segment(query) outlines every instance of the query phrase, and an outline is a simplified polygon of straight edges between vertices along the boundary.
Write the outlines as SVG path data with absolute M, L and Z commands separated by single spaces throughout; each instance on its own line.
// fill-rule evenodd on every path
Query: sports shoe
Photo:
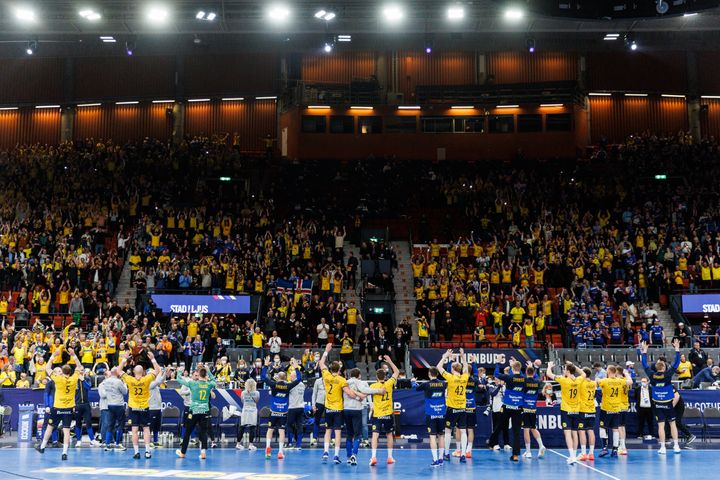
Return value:
M 267 447 L 265 450 L 265 457 L 266 459 L 270 459 L 271 457 L 271 448 Z
M 329 458 L 329 453 L 326 451 L 325 451 L 322 456 L 322 462 L 326 464 Z
M 529 451 L 527 451 L 522 454 L 523 459 L 524 458 L 532 458 L 532 453 Z
M 81 448 L 82 446 L 82 442 L 80 440 L 76 440 L 74 447 L 77 448 Z
M 512 451 L 512 446 L 510 445 L 505 445 L 504 448 L 505 451 Z
M 377 464 L 377 459 L 374 457 L 370 459 L 369 465 L 372 466 L 376 466 Z
M 679 445 L 675 445 L 673 448 L 674 453 L 678 454 L 682 451 L 680 446 Z
M 37 451 L 42 454 L 44 454 L 45 450 L 45 448 L 43 448 L 39 445 L 35 447 L 36 451 Z
M 63 461 L 67 461 L 68 459 L 68 455 L 64 453 L 63 452 L 61 459 Z
M 460 450 L 455 450 L 452 455 L 454 457 L 461 457 L 461 453 Z
M 353 466 L 357 466 L 357 459 L 356 455 L 353 454 L 349 459 L 349 464 Z
M 251 451 L 256 451 L 257 449 L 257 447 L 255 445 L 251 444 L 248 446 L 248 450 Z
M 392 457 L 388 457 L 387 462 L 388 465 L 394 464 L 395 462 L 394 458 Z M 461 458 L 463 458 L 462 456 Z
M 651 440 L 653 439 L 652 435 L 646 435 L 642 438 L 645 440 Z
M 124 451 L 128 449 L 122 444 L 117 444 L 115 447 L 115 449 L 122 451 Z
M 201 460 L 205 460 L 206 458 L 206 454 L 204 451 L 200 453 L 199 458 Z
M 284 459 L 284 455 L 283 452 L 278 452 L 277 458 L 278 460 L 282 460 Z
M 667 454 L 666 453 L 666 448 L 663 444 L 658 451 L 658 454 L 663 455 Z
M 696 436 L 693 434 L 691 434 L 687 439 L 686 443 L 689 445 L 690 444 L 696 440 Z
M 519 457 L 517 455 L 513 455 L 510 457 L 510 461 L 517 462 L 519 461 Z
M 586 460 L 589 461 L 594 461 L 595 459 L 594 454 L 588 454 Z
M 447 454 L 447 453 L 443 455 L 443 460 L 446 461 L 450 461 L 450 454 Z
M 469 451 L 465 453 L 465 457 L 468 459 L 471 459 L 472 457 L 472 453 Z
M 439 466 L 443 466 L 444 464 L 444 460 L 442 459 L 438 459 L 437 461 L 439 465 Z
M 587 454 L 580 454 L 577 458 L 578 461 L 586 461 L 587 459 Z
M 498 451 L 502 448 L 498 445 L 494 445 L 492 448 L 493 451 Z
M 300 446 L 295 446 L 295 448 L 294 449 L 298 451 L 301 451 L 302 449 L 302 447 Z
M 101 444 L 100 442 L 96 440 L 92 440 L 90 443 L 91 446 L 96 447 L 100 446 Z
M 433 467 L 438 467 L 442 465 L 442 463 L 440 463 L 440 460 L 434 460 L 431 464 L 430 466 Z
M 317 440 L 313 439 L 311 439 L 310 443 L 310 447 L 314 447 L 317 446 Z
M 105 446 L 104 449 L 105 452 L 111 451 L 112 449 L 112 447 L 110 446 Z
M 627 449 L 623 447 L 618 449 L 618 454 L 623 456 L 627 456 L 628 454 Z
M 178 456 L 180 458 L 184 458 L 186 457 L 185 453 L 184 455 L 180 449 L 176 449 L 175 452 L 176 456 Z
M 614 448 L 613 449 L 611 453 L 611 457 L 618 457 L 618 450 Z
M 600 453 L 599 454 L 600 457 L 602 458 L 608 455 L 609 453 L 608 449 L 606 448 L 602 448 Z
M 461 464 L 462 463 L 466 463 L 467 461 L 465 457 L 466 456 L 461 456 L 459 460 Z
M 140 459 L 140 453 L 138 452 L 133 455 L 133 459 Z
M 577 458 L 575 457 L 568 457 L 566 461 L 567 464 L 570 465 L 575 465 L 577 462 Z
M 145 454 L 144 455 L 145 459 L 149 459 L 152 458 L 152 455 L 150 451 L 145 451 Z
M 546 448 L 544 446 L 539 448 L 538 458 L 544 458 L 546 452 Z
M 341 460 L 340 460 L 339 456 L 334 456 L 333 459 L 334 464 L 341 464 Z
M 236 444 L 236 449 L 242 451 L 246 450 L 245 449 L 245 446 L 240 443 Z

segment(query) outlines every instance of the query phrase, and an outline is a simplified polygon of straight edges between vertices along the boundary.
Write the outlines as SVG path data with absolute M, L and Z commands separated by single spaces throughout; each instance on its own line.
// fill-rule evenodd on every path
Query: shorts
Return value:
M 391 414 L 390 416 L 374 417 L 371 418 L 371 430 L 373 433 L 386 434 L 394 434 L 394 420 Z
M 468 428 L 472 428 L 474 429 L 477 425 L 476 409 L 468 409 L 466 410 L 465 421 L 465 427 Z
M 279 429 L 285 429 L 287 424 L 287 420 L 288 416 L 287 413 L 280 413 L 272 412 L 269 418 L 268 428 Z
M 428 434 L 433 435 L 439 435 L 444 433 L 444 417 L 430 416 L 426 415 L 426 423 Z
M 463 409 L 447 408 L 445 416 L 445 428 L 450 429 L 454 427 L 461 429 L 465 429 L 466 412 L 464 408 Z
M 343 411 L 325 409 L 325 423 L 327 429 L 336 430 L 341 430 L 343 426 Z
M 138 409 L 130 408 L 129 411 L 129 422 L 128 422 L 131 427 L 144 427 L 149 426 L 150 422 L 150 414 L 149 409 Z
M 621 427 L 625 427 L 627 423 L 627 417 L 628 411 L 624 410 L 619 412 L 619 426 Z
M 537 429 L 537 415 L 536 411 L 523 411 L 522 416 L 522 427 L 529 429 Z
M 617 429 L 620 425 L 620 412 L 609 412 L 602 410 L 600 412 L 600 428 L 611 429 Z
M 654 405 L 654 410 L 655 418 L 656 422 L 671 422 L 676 420 L 676 413 L 671 401 L 662 403 L 658 402 L 657 401 Z
M 52 407 L 51 410 L 50 417 L 48 421 L 48 424 L 54 427 L 58 427 L 62 424 L 63 428 L 70 428 L 72 421 L 74 417 L 74 408 L 56 408 Z
M 579 413 L 575 412 L 570 413 L 563 410 L 561 413 L 561 424 L 563 430 L 578 430 L 578 426 L 580 422 L 580 417 Z
M 582 430 L 585 431 L 594 429 L 595 421 L 596 414 L 594 413 L 580 412 L 579 415 L 578 430 Z

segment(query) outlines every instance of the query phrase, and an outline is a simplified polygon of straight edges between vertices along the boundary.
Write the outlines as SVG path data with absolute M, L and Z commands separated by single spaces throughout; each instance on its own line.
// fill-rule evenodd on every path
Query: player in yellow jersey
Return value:
M 554 366 L 554 362 L 548 362 L 548 366 L 546 375 L 551 380 L 557 381 L 561 387 L 561 421 L 569 454 L 566 462 L 570 465 L 577 463 L 576 451 L 578 444 L 578 437 L 577 432 L 580 422 L 580 397 L 582 384 L 585 380 L 585 373 L 580 369 L 569 363 L 565 365 L 562 377 L 553 374 L 552 370 Z
M 622 386 L 619 393 L 619 399 L 622 408 L 619 413 L 619 445 L 618 454 L 626 456 L 628 454 L 625 442 L 626 440 L 626 431 L 627 415 L 629 411 L 629 391 L 632 386 L 632 382 L 629 386 L 628 384 Z M 625 370 L 620 364 L 616 368 L 618 377 L 622 379 L 625 375 Z
M 75 395 L 78 384 L 78 380 L 83 373 L 83 368 L 73 349 L 71 348 L 66 351 L 75 361 L 76 368 L 73 374 L 72 366 L 66 365 L 62 366 L 61 373 L 53 373 L 54 358 L 63 352 L 58 349 L 53 352 L 45 367 L 46 374 L 55 383 L 55 392 L 49 420 L 41 444 L 36 450 L 43 454 L 54 429 L 62 423 L 63 433 L 63 447 L 62 460 L 66 461 L 70 442 L 70 427 L 76 405 L 75 400 Z
M 606 370 L 607 372 L 607 378 L 599 380 L 597 383 L 602 395 L 600 407 L 600 430 L 607 429 L 607 438 L 612 433 L 612 457 L 618 456 L 620 434 L 619 436 L 620 413 L 625 407 L 621 397 L 622 390 L 631 386 L 633 381 L 629 373 L 625 371 L 625 376 L 613 365 L 609 365 Z M 604 458 L 608 453 L 607 446 L 604 446 L 599 456 Z
M 466 427 L 466 389 L 469 376 L 469 367 L 465 358 L 464 349 L 459 350 L 460 358 L 460 362 L 453 362 L 451 368 L 451 372 L 445 371 L 443 367 L 449 360 L 453 354 L 452 350 L 447 350 L 440 360 L 436 367 L 443 379 L 447 382 L 446 401 L 445 428 L 445 444 L 448 450 L 450 449 L 452 433 L 453 428 L 457 428 L 461 434 L 461 438 L 467 439 L 467 436 L 463 434 Z M 465 452 L 468 446 L 461 444 L 460 452 Z M 465 463 L 466 459 L 464 455 L 459 457 L 461 463 Z M 446 453 L 444 459 L 450 461 L 450 456 Z
M 318 365 L 322 373 L 322 377 L 325 390 L 325 412 L 326 428 L 324 442 L 324 448 L 322 460 L 325 464 L 329 457 L 329 451 L 331 435 L 334 430 L 335 436 L 335 452 L 333 460 L 335 464 L 341 463 L 339 456 L 341 441 L 341 437 L 343 422 L 343 414 L 344 406 L 343 393 L 352 398 L 362 400 L 365 396 L 349 388 L 347 380 L 340 373 L 340 364 L 336 361 L 331 364 L 329 368 L 326 364 L 327 357 L 332 349 L 332 344 L 328 343 Z
M 595 396 L 597 389 L 596 381 L 590 380 L 592 373 L 590 369 L 586 367 L 582 369 L 585 374 L 586 380 L 581 384 L 579 393 L 580 397 L 580 410 L 579 408 L 580 421 L 578 425 L 578 434 L 580 446 L 580 454 L 578 458 L 579 461 L 594 461 L 595 436 L 594 431 L 596 412 Z
M 153 367 L 153 372 L 145 374 L 144 368 L 140 365 L 136 365 L 133 369 L 133 375 L 123 374 L 121 378 L 128 387 L 128 398 L 129 420 L 131 426 L 133 449 L 134 447 L 134 459 L 140 459 L 138 433 L 140 427 L 143 427 L 143 433 L 145 441 L 145 458 L 148 459 L 152 457 L 150 443 L 151 435 L 149 425 L 149 409 L 150 385 L 155 378 L 160 375 L 161 370 L 152 353 L 148 351 L 147 356 Z M 129 351 L 121 360 L 118 367 L 122 372 L 128 360 L 132 357 Z
M 392 361 L 389 356 L 385 355 L 383 359 L 392 370 L 392 376 L 386 380 L 386 371 L 383 369 L 378 369 L 376 373 L 377 381 L 369 386 L 373 389 L 385 388 L 385 394 L 373 395 L 372 400 L 371 428 L 372 432 L 371 445 L 372 453 L 370 462 L 370 466 L 378 465 L 376 456 L 379 434 L 385 434 L 387 439 L 387 450 L 388 452 L 387 463 L 391 464 L 395 463 L 392 453 L 393 447 L 394 422 L 393 417 L 394 412 L 393 401 L 393 389 L 399 376 L 399 369 Z

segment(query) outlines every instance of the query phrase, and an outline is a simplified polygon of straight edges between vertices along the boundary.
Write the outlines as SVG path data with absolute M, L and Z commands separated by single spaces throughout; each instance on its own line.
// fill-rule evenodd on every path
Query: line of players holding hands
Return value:
M 628 372 L 610 364 L 607 378 L 596 381 L 590 379 L 591 370 L 566 363 L 561 375 L 553 374 L 554 363 L 548 362 L 546 376 L 560 385 L 562 425 L 569 454 L 567 464 L 594 459 L 595 436 L 596 394 L 602 392 L 600 407 L 600 432 L 612 432 L 612 452 L 605 445 L 599 456 L 625 454 L 625 415 L 629 408 L 628 393 L 633 381 Z M 325 418 L 326 426 L 322 462 L 328 462 L 331 436 L 335 435 L 334 464 L 342 463 L 339 456 L 343 423 L 347 431 L 346 450 L 349 464 L 356 465 L 362 427 L 362 400 L 372 395 L 371 431 L 371 466 L 377 465 L 377 448 L 379 435 L 387 437 L 387 464 L 393 464 L 393 391 L 400 372 L 388 356 L 383 358 L 392 371 L 390 378 L 383 368 L 376 371 L 376 382 L 369 385 L 360 379 L 360 370 L 351 368 L 348 380 L 342 375 L 340 362 L 325 363 L 333 345 L 328 344 L 319 362 L 325 393 Z M 471 455 L 476 419 L 475 391 L 481 387 L 477 366 L 466 364 L 464 351 L 459 349 L 460 362 L 451 362 L 452 350 L 446 351 L 435 368 L 429 369 L 429 381 L 422 383 L 412 380 L 413 389 L 424 392 L 426 420 L 434 468 L 449 460 L 453 428 L 458 447 L 454 454 L 463 464 Z M 511 358 L 506 366 L 505 355 L 499 355 L 493 377 L 505 383 L 500 420 L 494 427 L 488 445 L 495 448 L 501 431 L 512 430 L 512 461 L 519 461 L 521 432 L 526 448 L 523 457 L 532 459 L 530 435 L 538 442 L 540 459 L 546 452 L 537 425 L 537 398 L 542 385 L 539 373 L 540 361 L 523 363 Z M 134 366 L 131 375 L 122 371 L 130 356 L 123 357 L 118 367 L 111 369 L 106 381 L 121 394 L 127 392 L 134 458 L 139 459 L 139 427 L 144 429 L 144 438 L 149 439 L 149 408 L 150 384 L 163 373 L 151 352 L 147 354 L 153 368 L 148 374 L 142 366 Z M 83 368 L 72 348 L 67 352 L 75 361 L 75 370 L 69 365 L 53 369 L 53 359 L 46 366 L 47 375 L 55 382 L 56 390 L 47 429 L 37 450 L 43 453 L 54 429 L 62 425 L 64 434 L 62 459 L 66 461 L 79 378 L 83 377 Z M 680 452 L 672 402 L 675 394 L 671 381 L 680 361 L 679 342 L 674 340 L 675 358 L 670 366 L 660 359 L 653 367 L 647 364 L 647 344 L 640 345 L 641 361 L 651 383 L 660 443 L 659 454 L 665 454 L 665 422 L 669 423 L 676 453 Z M 188 378 L 177 377 L 178 382 L 190 389 L 191 399 L 181 448 L 175 454 L 185 458 L 191 433 L 198 427 L 201 446 L 200 459 L 206 459 L 209 401 L 216 384 L 212 374 L 204 367 L 200 367 Z M 290 391 L 302 381 L 300 367 L 295 359 L 291 359 L 288 370 L 267 379 L 271 395 L 271 412 L 266 439 L 266 458 L 272 458 L 271 446 L 274 430 L 278 430 L 279 450 L 277 458 L 283 459 L 284 430 L 287 423 Z M 145 458 L 152 458 L 150 443 L 146 442 Z

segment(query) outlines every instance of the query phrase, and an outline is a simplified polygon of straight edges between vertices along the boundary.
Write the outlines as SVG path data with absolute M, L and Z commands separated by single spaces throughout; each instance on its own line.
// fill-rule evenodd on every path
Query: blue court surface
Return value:
M 565 462 L 565 451 L 550 448 L 544 459 L 524 459 L 518 463 L 510 463 L 507 453 L 484 450 L 474 451 L 472 460 L 462 465 L 455 459 L 439 468 L 430 468 L 430 452 L 426 449 L 413 449 L 395 450 L 394 455 L 397 463 L 387 466 L 385 451 L 378 452 L 378 467 L 368 466 L 370 450 L 360 451 L 358 466 L 322 464 L 319 450 L 288 451 L 284 460 L 266 460 L 263 452 L 240 452 L 230 448 L 209 450 L 207 460 L 200 462 L 197 449 L 189 449 L 187 459 L 177 459 L 172 449 L 154 450 L 152 459 L 133 460 L 131 448 L 125 452 L 104 452 L 99 449 L 70 450 L 68 461 L 62 462 L 60 449 L 48 449 L 43 456 L 29 448 L 2 448 L 0 452 L 0 476 L 4 479 L 72 479 L 161 478 L 172 479 L 176 478 L 230 480 L 291 480 L 306 478 L 329 480 L 369 479 L 432 479 L 469 480 L 480 476 L 497 480 L 506 480 L 544 478 L 577 480 L 596 479 L 624 480 L 694 478 L 715 478 L 719 464 L 717 450 L 685 450 L 679 455 L 671 454 L 662 457 L 653 450 L 630 450 L 629 457 L 597 459 L 593 462 L 568 467 Z

